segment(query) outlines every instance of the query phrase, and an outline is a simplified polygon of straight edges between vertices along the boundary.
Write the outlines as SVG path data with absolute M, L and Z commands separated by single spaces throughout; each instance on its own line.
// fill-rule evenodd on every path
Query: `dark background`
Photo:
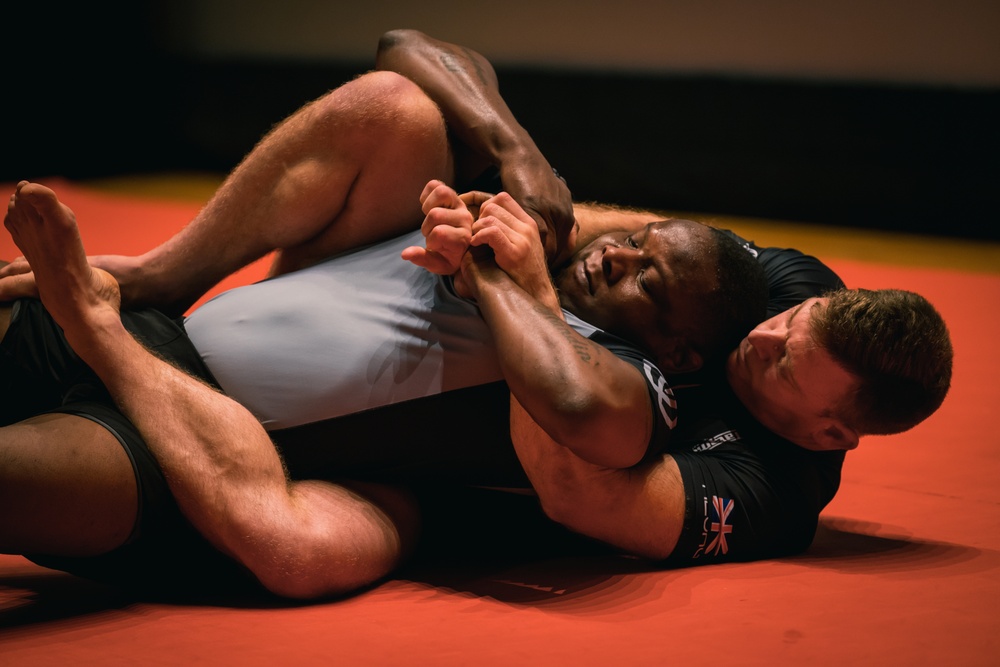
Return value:
M 513 110 L 569 183 L 576 198 L 674 210 L 754 216 L 982 239 L 998 239 L 1000 200 L 1000 88 L 784 78 L 713 73 L 649 73 L 501 64 L 497 68 L 502 90 Z M 257 57 L 225 58 L 170 51 L 162 46 L 158 13 L 142 3 L 111 2 L 101 9 L 77 8 L 20 20 L 4 44 L 9 65 L 2 112 L 6 138 L 0 159 L 0 181 L 60 175 L 76 179 L 182 170 L 228 172 L 270 127 L 307 100 L 372 67 L 372 59 L 308 61 Z

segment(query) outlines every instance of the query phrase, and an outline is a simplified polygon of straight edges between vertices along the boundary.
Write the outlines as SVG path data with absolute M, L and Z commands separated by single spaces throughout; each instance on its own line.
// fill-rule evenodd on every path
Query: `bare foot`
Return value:
M 43 185 L 22 181 L 11 198 L 5 220 L 5 224 L 14 241 L 32 267 L 39 295 L 48 310 L 69 336 L 71 332 L 92 326 L 111 317 L 118 321 L 120 305 L 120 292 L 117 282 L 106 272 L 91 267 L 88 263 L 74 214 L 71 210 L 60 202 L 53 191 Z

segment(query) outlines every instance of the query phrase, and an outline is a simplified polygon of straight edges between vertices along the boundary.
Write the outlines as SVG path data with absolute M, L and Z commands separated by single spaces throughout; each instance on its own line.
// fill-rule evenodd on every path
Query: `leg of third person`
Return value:
M 137 259 L 131 271 L 113 271 L 121 284 L 123 300 L 130 305 L 148 304 L 178 315 L 220 279 L 273 250 L 278 250 L 271 274 L 282 273 L 315 263 L 336 253 L 419 228 L 422 218 L 418 196 L 429 179 L 453 182 L 454 163 L 443 118 L 436 105 L 411 81 L 393 72 L 372 72 L 349 82 L 300 109 L 265 136 L 230 175 L 196 218 L 176 236 Z

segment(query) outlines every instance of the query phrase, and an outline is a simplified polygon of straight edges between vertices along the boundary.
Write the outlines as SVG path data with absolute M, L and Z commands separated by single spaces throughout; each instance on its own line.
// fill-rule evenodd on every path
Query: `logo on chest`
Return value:
M 644 372 L 647 378 L 654 390 L 657 396 L 657 405 L 662 416 L 667 426 L 671 429 L 675 428 L 677 424 L 677 402 L 672 390 L 666 379 L 659 370 L 648 362 L 644 361 L 643 366 Z

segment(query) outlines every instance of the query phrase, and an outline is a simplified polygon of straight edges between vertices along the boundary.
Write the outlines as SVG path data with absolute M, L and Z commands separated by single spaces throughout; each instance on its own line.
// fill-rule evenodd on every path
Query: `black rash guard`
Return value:
M 373 318 L 362 298 L 360 312 L 383 328 L 396 323 L 409 359 L 396 351 L 400 341 L 374 340 L 370 329 L 360 337 L 374 356 L 364 357 L 342 340 L 337 351 L 362 372 L 350 375 L 354 396 L 366 403 L 361 408 L 338 406 L 324 417 L 300 408 L 322 406 L 324 394 L 300 374 L 297 394 L 294 382 L 280 384 L 292 419 L 265 403 L 251 409 L 267 423 L 295 478 L 360 478 L 384 481 L 434 481 L 507 488 L 526 487 L 527 481 L 509 442 L 507 386 L 500 380 L 488 333 L 471 304 L 461 302 L 443 281 L 407 276 L 393 283 L 416 297 L 409 308 L 384 299 L 379 307 L 389 309 Z M 687 506 L 684 529 L 671 560 L 677 564 L 766 557 L 799 551 L 811 542 L 819 513 L 837 490 L 843 453 L 810 453 L 771 434 L 754 421 L 724 386 L 704 384 L 674 390 L 642 351 L 569 316 L 572 325 L 642 371 L 657 422 L 646 458 L 669 454 L 677 460 L 684 481 Z M 160 471 L 142 441 L 124 418 L 112 420 L 113 404 L 93 376 L 72 353 L 48 315 L 37 304 L 21 307 L 0 347 L 10 398 L 5 424 L 47 410 L 87 416 L 112 431 L 132 458 L 144 504 L 131 542 L 113 553 L 90 559 L 35 558 L 39 563 L 93 577 L 134 580 L 155 570 L 200 560 L 224 563 L 177 513 Z M 819 260 L 794 251 L 744 244 L 765 265 L 773 314 L 842 284 Z M 215 382 L 175 322 L 147 313 L 127 317 L 131 331 L 167 358 L 180 354 L 185 370 Z M 307 291 L 300 272 L 282 283 L 282 278 L 226 293 L 211 306 L 221 312 L 251 290 L 270 290 L 269 302 L 253 297 L 227 313 L 237 327 L 275 305 L 290 305 Z M 270 329 L 249 352 L 244 347 L 239 363 L 265 376 L 269 355 L 304 352 L 297 340 L 305 322 L 296 320 L 277 333 Z M 219 371 L 219 351 L 197 349 L 212 370 L 227 377 L 222 387 L 241 401 L 241 376 Z M 323 332 L 313 331 L 320 343 L 301 355 L 299 369 L 311 369 L 323 352 Z M 186 322 L 188 328 L 212 336 L 208 313 L 199 310 Z M 365 271 L 389 273 L 403 269 L 374 261 Z M 440 297 L 445 318 L 438 323 L 420 313 L 433 312 Z M 413 238 L 387 242 L 399 265 L 398 251 Z M 353 289 L 325 285 L 328 300 Z M 350 320 L 333 310 L 332 326 L 343 326 Z M 368 248 L 348 257 L 372 259 Z M 278 308 L 287 317 L 298 317 L 296 309 Z M 293 293 L 281 298 L 282 284 Z

